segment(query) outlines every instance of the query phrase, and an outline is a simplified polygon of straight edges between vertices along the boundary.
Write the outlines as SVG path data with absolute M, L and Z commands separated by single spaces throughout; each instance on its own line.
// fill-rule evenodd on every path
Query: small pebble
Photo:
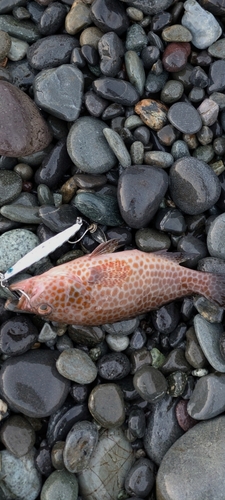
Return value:
M 97 375 L 97 371 L 96 367 L 87 354 L 79 349 L 72 348 L 64 350 L 60 355 L 56 363 L 57 369 L 62 376 L 68 379 L 81 384 L 87 384 L 91 383 L 95 379 Z
M 88 402 L 88 407 L 90 412 L 93 417 L 102 427 L 110 429 L 114 427 L 118 427 L 122 425 L 125 419 L 125 409 L 124 405 L 123 394 L 121 390 L 118 385 L 111 383 L 101 384 L 97 386 L 91 391 Z
M 147 365 L 145 365 L 137 371 L 134 376 L 133 383 L 135 388 L 141 397 L 145 400 L 151 403 L 155 403 L 159 400 L 163 398 L 166 392 L 167 388 L 167 383 L 165 377 L 155 368 L 151 367 Z
M 97 444 L 98 440 L 98 432 L 96 424 L 86 421 L 77 422 L 68 433 L 63 451 L 63 458 L 64 464 L 66 468 L 69 472 L 76 473 L 86 469 L 89 463 L 92 454 Z

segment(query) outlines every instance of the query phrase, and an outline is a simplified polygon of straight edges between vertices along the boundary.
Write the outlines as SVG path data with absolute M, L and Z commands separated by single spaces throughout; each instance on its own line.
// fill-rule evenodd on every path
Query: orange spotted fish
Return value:
M 68 324 L 93 325 L 99 325 L 123 320 L 157 308 L 176 299 L 195 293 L 202 295 L 225 308 L 225 276 L 201 272 L 180 266 L 179 263 L 187 259 L 184 254 L 166 252 L 147 253 L 137 250 L 124 251 L 112 253 L 119 245 L 114 239 L 101 244 L 90 254 L 51 269 L 43 274 L 16 283 L 9 286 L 11 291 L 17 291 L 20 296 L 17 305 L 17 310 L 38 314 L 44 316 L 50 320 Z

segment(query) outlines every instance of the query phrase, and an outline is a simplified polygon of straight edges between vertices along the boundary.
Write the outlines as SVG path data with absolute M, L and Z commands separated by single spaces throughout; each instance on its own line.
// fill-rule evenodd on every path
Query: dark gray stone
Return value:
M 27 58 L 30 65 L 35 69 L 40 70 L 44 69 L 53 68 L 69 62 L 71 54 L 73 49 L 79 45 L 77 39 L 69 35 L 63 35 L 59 34 L 57 35 L 53 35 L 42 38 L 30 46 L 27 52 Z

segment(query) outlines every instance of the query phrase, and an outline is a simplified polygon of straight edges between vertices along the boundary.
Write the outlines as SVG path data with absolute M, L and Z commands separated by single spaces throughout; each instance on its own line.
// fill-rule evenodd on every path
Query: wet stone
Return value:
M 55 69 L 54 68 L 41 71 L 34 80 L 34 97 L 37 104 L 42 109 L 63 120 L 70 121 L 75 121 L 78 117 L 80 113 L 83 91 L 83 75 L 79 69 L 75 65 L 69 64 L 65 64 Z
M 92 347 L 104 340 L 104 334 L 101 328 L 97 327 L 87 327 L 79 325 L 80 326 L 74 325 L 70 325 L 68 330 L 69 336 L 73 341 L 74 342 L 83 345 Z
M 181 427 L 183 431 L 187 431 L 195 425 L 196 425 L 197 421 L 197 420 L 194 419 L 188 414 L 187 409 L 188 401 L 183 399 L 182 399 L 180 400 L 179 400 L 176 406 L 176 417 L 180 427 Z
M 194 215 L 199 214 L 207 210 L 215 204 L 219 199 L 221 188 L 218 178 L 211 168 L 205 162 L 189 157 L 183 157 L 175 162 L 170 171 L 170 189 L 173 200 L 180 209 L 185 213 Z M 201 188 L 204 184 L 204 190 Z
M 56 365 L 58 372 L 65 378 L 81 384 L 88 384 L 94 381 L 97 375 L 97 369 L 95 365 L 91 359 L 86 353 L 79 349 L 71 348 L 72 349 L 67 349 L 62 352 L 57 360 Z
M 34 457 L 35 449 L 33 449 L 22 457 L 16 457 L 7 450 L 2 450 L 0 453 L 0 457 L 2 464 L 2 469 L 3 477 L 1 480 L 1 493 L 4 495 L 2 499 L 9 498 L 17 498 L 20 500 L 23 498 L 29 498 L 29 500 L 36 500 L 40 492 L 42 483 L 40 475 L 35 466 Z
M 193 103 L 197 103 L 201 102 L 204 98 L 205 97 L 205 93 L 204 89 L 202 89 L 198 87 L 193 87 L 188 96 L 190 101 Z
M 186 229 L 186 223 L 184 218 L 182 214 L 179 210 L 166 208 L 167 209 L 159 209 L 159 210 L 156 217 L 155 224 L 156 229 L 160 230 L 161 231 L 166 232 L 177 235 L 184 233 Z
M 145 498 L 151 491 L 154 485 L 155 481 L 154 466 L 153 462 L 146 458 L 141 458 L 135 462 L 135 463 L 131 468 L 125 480 L 125 488 L 126 492 L 132 496 L 137 495 L 137 497 Z
M 40 34 L 37 28 L 33 23 L 28 20 L 25 21 L 17 20 L 11 15 L 0 15 L 0 30 L 7 32 L 11 36 L 21 39 L 29 43 L 32 43 L 38 40 L 40 36 Z
M 106 337 L 106 341 L 111 350 L 116 352 L 120 352 L 124 350 L 128 347 L 129 343 L 130 342 L 128 337 L 126 336 L 116 337 L 112 335 L 107 335 Z
M 146 34 L 143 28 L 138 24 L 134 23 L 128 28 L 126 37 L 126 41 L 125 45 L 127 51 L 131 50 L 134 51 L 139 52 L 145 47 L 146 47 L 148 42 Z
M 149 4 L 150 3 L 145 0 L 128 0 L 123 0 L 124 2 L 129 3 L 129 5 L 133 6 L 139 9 L 145 14 L 150 15 L 154 15 L 159 13 L 167 9 L 171 6 L 172 2 L 172 0 L 155 0 Z
M 95 222 L 112 226 L 116 226 L 122 224 L 123 221 L 120 214 L 118 206 L 117 200 L 114 196 L 106 195 L 102 195 L 97 193 L 79 192 L 72 201 L 72 202 L 81 213 L 90 218 Z
M 192 329 L 192 327 L 187 330 L 186 334 L 187 344 L 186 342 L 185 355 L 186 359 L 191 366 L 195 368 L 202 368 L 206 366 L 206 359 L 202 350 L 199 344 L 193 327 Z
M 169 236 L 153 229 L 147 228 L 142 228 L 135 232 L 135 241 L 137 246 L 141 251 L 150 252 L 155 252 L 159 250 L 168 249 L 170 248 L 171 242 Z
M 41 39 L 36 42 L 29 47 L 27 54 L 27 58 L 30 66 L 37 70 L 41 70 L 56 67 L 69 62 L 71 53 L 74 48 L 78 46 L 78 42 L 75 38 L 68 35 L 52 35 Z
M 0 205 L 5 205 L 3 204 L 8 203 L 17 198 L 20 193 L 22 189 L 22 180 L 20 176 L 16 173 L 11 171 L 4 170 L 0 170 Z
M 39 185 L 44 184 L 50 188 L 54 187 L 61 181 L 62 177 L 72 165 L 72 161 L 69 156 L 67 151 L 65 139 L 58 141 L 55 145 L 46 156 L 37 163 L 42 162 L 40 167 L 36 170 L 35 175 L 35 182 Z
M 77 211 L 75 207 L 67 204 L 62 204 L 59 208 L 49 205 L 43 205 L 39 210 L 39 214 L 42 221 L 47 227 L 53 231 L 58 233 L 64 230 L 73 225 L 76 219 L 77 215 Z
M 108 145 L 103 133 L 103 129 L 105 128 L 105 123 L 93 117 L 81 117 L 72 126 L 68 135 L 67 144 L 68 152 L 72 160 L 81 170 L 83 172 L 94 174 L 100 174 L 108 171 L 116 164 L 116 158 L 110 147 Z M 95 154 L 93 156 L 93 149 L 95 150 Z M 98 148 L 95 147 L 96 143 L 98 144 Z M 88 137 L 88 142 L 86 141 L 86 137 Z
M 65 470 L 56 470 L 48 477 L 44 484 L 42 488 L 41 495 L 41 500 L 50 500 L 54 498 L 56 500 L 77 500 L 78 496 L 78 483 L 77 479 L 74 474 L 70 473 Z
M 103 379 L 112 381 L 122 379 L 130 373 L 130 363 L 128 357 L 123 353 L 110 353 L 102 356 L 98 363 L 97 362 L 98 373 Z
M 124 435 L 121 428 L 119 429 L 112 429 L 104 431 L 100 437 L 96 448 L 92 455 L 91 459 L 87 468 L 79 474 L 79 484 L 82 497 L 85 498 L 89 497 L 93 500 L 111 500 L 111 491 L 117 497 L 119 493 L 124 487 L 124 480 L 134 461 L 134 459 L 131 445 L 127 440 Z
M 147 76 L 145 84 L 145 89 L 147 93 L 147 95 L 157 93 L 161 91 L 164 87 L 165 84 L 168 79 L 168 75 L 167 71 L 164 71 L 158 75 L 155 75 L 151 70 Z
M 3 205 L 0 211 L 2 215 L 9 219 L 13 221 L 16 221 L 22 223 L 33 224 L 37 224 L 40 222 L 40 218 L 38 215 L 38 211 L 39 207 L 27 207 L 23 205 L 18 204 L 18 205 L 15 204 L 11 205 Z
M 136 164 L 139 165 L 143 164 L 144 158 L 144 146 L 142 142 L 140 141 L 134 141 L 131 146 L 130 151 L 130 153 L 132 164 Z
M 95 450 L 98 440 L 98 430 L 96 424 L 88 421 L 82 421 L 74 424 L 74 425 L 68 434 L 66 438 L 65 446 L 63 452 L 63 461 L 66 468 L 69 472 L 76 473 L 86 469 L 88 465 L 94 450 Z
M 1 442 L 4 444 L 8 451 L 12 453 L 15 457 L 21 457 L 27 454 L 31 450 L 35 443 L 36 435 L 35 437 L 35 432 L 29 421 L 22 416 L 18 415 L 13 415 L 7 419 L 4 423 L 1 428 L 0 437 Z
M 76 1 L 72 3 L 72 6 L 69 12 L 66 17 L 65 22 L 65 28 L 67 32 L 71 35 L 77 34 L 78 33 L 83 29 L 84 29 L 91 24 L 90 10 L 89 6 L 84 4 L 81 0 L 77 0 Z
M 56 351 L 40 350 L 30 351 L 22 355 L 10 358 L 3 363 L 0 377 L 1 393 L 3 397 L 14 410 L 19 411 L 25 415 L 40 418 L 50 415 L 62 405 L 66 398 L 69 390 L 69 382 L 58 373 L 55 366 L 57 355 Z
M 139 94 L 133 85 L 125 80 L 107 77 L 103 77 L 98 79 L 94 81 L 92 85 L 95 92 L 102 97 L 110 101 L 127 106 L 131 106 L 137 103 L 139 99 Z
M 128 29 L 129 22 L 124 6 L 114 0 L 95 0 L 91 7 L 91 16 L 92 20 L 96 26 L 104 32 L 108 32 L 113 31 L 118 35 L 122 34 Z
M 145 164 L 150 165 L 157 167 L 166 168 L 170 167 L 174 162 L 173 156 L 170 153 L 158 151 L 148 151 L 144 154 L 144 158 Z
M 162 103 L 158 101 L 151 99 L 144 99 L 138 102 L 135 107 L 135 111 L 141 118 L 144 123 L 149 127 L 154 130 L 158 130 L 162 128 L 166 124 L 167 118 L 167 107 Z
M 137 438 L 141 438 L 144 436 L 146 427 L 145 420 L 145 415 L 143 410 L 139 408 L 132 408 L 129 414 L 128 421 L 128 427 L 132 435 Z
M 59 2 L 53 2 L 55 3 L 49 5 L 45 10 L 42 15 L 38 24 L 38 28 L 41 34 L 44 35 L 51 35 L 57 32 L 60 28 L 64 21 L 67 11 L 66 5 L 64 5 Z
M 183 432 L 178 423 L 176 417 L 176 408 L 177 400 L 166 394 L 162 400 L 151 406 L 151 412 L 148 418 L 146 432 L 144 438 L 144 448 L 149 458 L 158 465 L 160 464 L 163 458 L 166 453 L 177 439 L 182 436 Z
M 156 167 L 141 165 L 128 167 L 119 178 L 118 189 L 118 201 L 122 217 L 129 226 L 137 229 L 147 225 L 155 214 L 160 204 L 167 189 L 167 175 L 164 170 L 160 170 Z
M 159 59 L 160 55 L 160 51 L 158 47 L 153 46 L 149 45 L 149 46 L 143 48 L 141 52 L 141 58 L 146 69 L 151 69 L 154 63 Z
M 11 38 L 8 34 L 7 32 L 0 30 L 0 61 L 4 59 L 8 54 L 10 50 L 11 44 Z
M 151 313 L 152 322 L 155 329 L 162 333 L 167 334 L 171 333 L 177 325 L 179 321 L 179 312 L 175 302 L 164 305 Z
M 34 344 L 37 340 L 38 334 L 38 330 L 32 322 L 29 317 L 23 316 L 17 316 L 2 323 L 0 330 L 0 352 L 9 356 L 18 355 L 23 353 L 29 350 Z
M 200 130 L 202 126 L 202 123 L 200 115 L 192 105 L 182 102 L 177 102 L 171 106 L 168 112 L 168 118 L 172 125 L 182 132 L 186 134 L 194 134 Z
M 224 412 L 225 408 L 224 386 L 225 384 L 225 374 L 214 374 L 210 374 L 202 377 L 198 380 L 192 395 L 188 403 L 187 410 L 190 416 L 195 419 L 200 420 L 206 420 L 214 417 Z
M 131 319 L 118 322 L 110 324 L 104 324 L 103 327 L 106 332 L 112 335 L 120 336 L 123 335 L 129 335 L 135 331 L 138 326 L 138 322 L 139 323 L 137 318 L 133 318 L 135 319 Z
M 116 76 L 122 65 L 122 58 L 124 54 L 124 48 L 120 38 L 114 31 L 104 34 L 100 39 L 98 45 L 98 49 L 101 60 L 100 65 L 101 72 L 106 76 L 112 77 Z
M 192 44 L 199 49 L 204 49 L 208 47 L 220 37 L 222 33 L 222 30 L 219 24 L 213 14 L 202 8 L 196 0 L 187 0 L 184 5 L 185 12 L 181 20 L 181 24 L 187 28 L 191 32 L 192 36 Z
M 91 393 L 89 397 L 88 403 L 88 407 L 91 414 L 96 421 L 103 427 L 108 429 L 121 426 L 125 419 L 125 409 L 123 397 L 123 393 L 118 385 L 111 383 L 106 384 L 102 384 L 95 386 Z
M 145 365 L 138 369 L 134 376 L 133 383 L 136 390 L 141 397 L 146 401 L 151 403 L 155 403 L 164 397 L 166 393 L 167 389 L 167 383 L 165 378 L 160 371 L 153 367 Z
M 162 39 L 167 42 L 190 42 L 192 39 L 192 35 L 190 31 L 186 28 L 183 26 L 179 24 L 174 24 L 171 26 L 167 27 L 163 29 L 162 34 Z
M 166 70 L 170 72 L 176 72 L 180 71 L 185 68 L 187 61 L 188 56 L 189 56 L 191 51 L 191 47 L 189 43 L 188 42 L 180 43 L 174 42 L 168 44 L 164 52 L 162 59 L 163 65 Z
M 219 372 L 225 373 L 225 361 L 220 351 L 220 337 L 223 331 L 223 326 L 219 323 L 210 323 L 199 314 L 194 317 L 194 327 L 197 338 L 203 352 L 207 360 L 212 367 Z
M 181 371 L 186 373 L 190 372 L 192 367 L 191 366 L 187 361 L 185 357 L 183 349 L 177 348 L 175 348 L 168 354 L 164 362 L 160 367 L 160 369 L 165 376 L 170 374 L 174 372 L 175 371 Z
M 173 397 L 177 397 L 182 395 L 184 391 L 187 381 L 188 378 L 186 374 L 180 371 L 176 371 L 176 372 L 171 373 L 167 379 L 168 387 L 168 388 L 167 392 Z
M 0 137 L 0 141 L 1 145 L 0 150 L 0 154 L 13 157 L 17 157 L 30 154 L 43 149 L 50 143 L 52 137 L 46 123 L 40 114 L 38 109 L 32 100 L 23 92 L 18 88 L 11 84 L 0 79 L 0 90 L 1 124 L 2 122 Z
M 103 128 L 103 133 L 110 147 L 117 158 L 120 164 L 125 168 L 129 167 L 131 164 L 131 160 L 130 155 L 123 141 L 118 133 L 109 128 Z
M 214 219 L 210 225 L 207 237 L 207 244 L 208 250 L 210 254 L 212 257 L 216 257 L 221 259 L 225 259 L 224 235 L 225 215 L 225 214 L 220 215 Z

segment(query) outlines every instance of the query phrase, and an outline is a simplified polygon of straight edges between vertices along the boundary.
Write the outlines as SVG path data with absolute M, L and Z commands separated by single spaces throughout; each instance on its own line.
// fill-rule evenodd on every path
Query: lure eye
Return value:
M 40 304 L 37 309 L 38 314 L 43 315 L 43 316 L 46 315 L 50 314 L 52 312 L 52 308 L 49 304 L 45 303 L 41 304 Z

